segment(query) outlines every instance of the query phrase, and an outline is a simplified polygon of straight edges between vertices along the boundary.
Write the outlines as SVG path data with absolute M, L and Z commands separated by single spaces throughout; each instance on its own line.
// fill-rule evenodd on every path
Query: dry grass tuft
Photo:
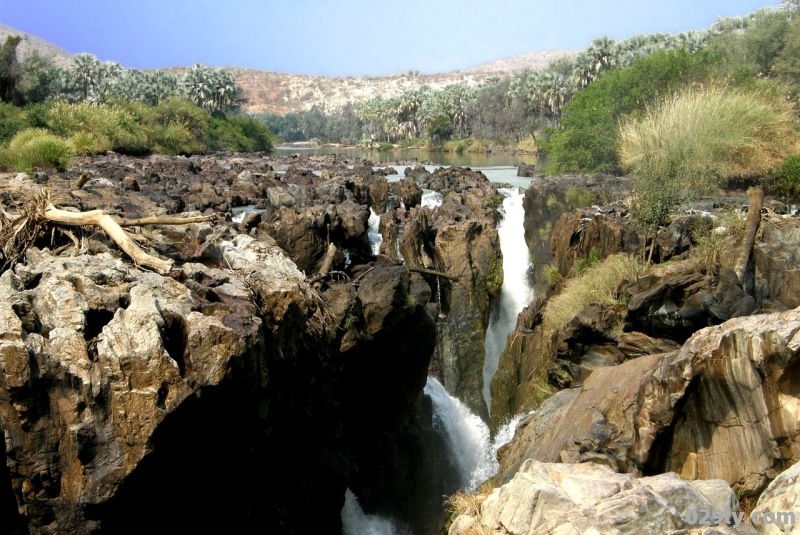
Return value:
M 607 306 L 612 306 L 620 303 L 620 297 L 617 293 L 620 283 L 626 280 L 633 281 L 645 274 L 647 270 L 635 257 L 625 254 L 617 254 L 597 263 L 594 267 L 587 270 L 581 275 L 566 282 L 562 292 L 549 300 L 544 310 L 542 324 L 544 341 L 549 340 L 556 331 L 564 326 L 589 304 L 596 303 Z
M 624 167 L 643 177 L 654 177 L 664 180 L 678 180 L 687 185 L 698 186 L 729 178 L 761 175 L 777 167 L 789 156 L 798 152 L 798 138 L 796 130 L 796 116 L 792 103 L 786 101 L 777 90 L 767 87 L 744 89 L 714 85 L 697 90 L 689 89 L 668 99 L 641 119 L 631 119 L 621 125 L 620 161 Z

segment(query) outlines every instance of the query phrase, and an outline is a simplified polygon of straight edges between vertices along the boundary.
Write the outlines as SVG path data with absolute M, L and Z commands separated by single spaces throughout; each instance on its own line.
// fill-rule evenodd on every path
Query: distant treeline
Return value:
M 422 139 L 440 141 L 450 138 L 473 138 L 513 143 L 532 136 L 539 148 L 550 154 L 551 171 L 620 171 L 617 159 L 617 125 L 622 118 L 644 112 L 645 108 L 687 84 L 717 82 L 735 85 L 770 79 L 781 86 L 788 98 L 794 98 L 800 89 L 800 15 L 795 16 L 798 0 L 790 0 L 778 7 L 764 8 L 746 16 L 720 19 L 709 30 L 637 35 L 618 42 L 605 36 L 594 40 L 589 47 L 572 57 L 558 60 L 539 72 L 524 71 L 508 78 L 493 77 L 474 87 L 451 85 L 437 91 L 426 85 L 393 98 L 381 98 L 335 110 L 318 107 L 285 115 L 265 114 L 258 115 L 282 141 L 318 140 L 326 142 L 371 143 Z
M 220 150 L 237 151 L 270 150 L 273 145 L 272 135 L 263 123 L 241 113 L 242 91 L 231 74 L 223 69 L 212 69 L 199 64 L 190 67 L 180 77 L 163 70 L 145 72 L 135 69 L 124 69 L 116 62 L 101 62 L 91 54 L 77 54 L 68 68 L 60 68 L 34 51 L 20 62 L 17 52 L 21 37 L 11 35 L 0 47 L 0 168 L 28 169 L 39 167 L 65 167 L 74 155 L 90 155 L 111 150 L 128 154 L 164 153 L 169 154 L 188 154 Z

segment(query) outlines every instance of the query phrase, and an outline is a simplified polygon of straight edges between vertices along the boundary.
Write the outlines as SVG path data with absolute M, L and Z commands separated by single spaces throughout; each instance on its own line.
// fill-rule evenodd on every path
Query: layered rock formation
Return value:
M 734 530 L 716 520 L 710 523 L 713 528 L 687 523 L 688 511 L 702 509 L 735 512 L 739 502 L 729 487 L 722 481 L 684 481 L 672 473 L 638 479 L 633 475 L 615 473 L 607 467 L 591 463 L 574 465 L 544 463 L 528 460 L 509 483 L 493 491 L 481 504 L 479 510 L 457 517 L 449 531 L 449 535 L 469 535 L 477 524 L 489 532 L 504 535 L 560 533 L 604 533 L 637 534 L 645 533 L 734 534 Z
M 67 236 L 56 232 L 30 250 L 16 268 L 0 277 L 0 366 L 0 426 L 6 438 L 0 509 L 15 519 L 3 523 L 22 533 L 135 533 L 156 525 L 164 531 L 265 529 L 275 533 L 338 532 L 345 488 L 352 488 L 366 513 L 389 516 L 419 533 L 436 533 L 443 519 L 443 495 L 456 490 L 445 486 L 442 436 L 432 427 L 432 406 L 422 391 L 437 340 L 435 278 L 415 273 L 384 258 L 372 258 L 366 231 L 369 203 L 389 202 L 385 174 L 368 163 L 303 158 L 271 159 L 259 157 L 129 158 L 112 155 L 85 162 L 61 176 L 42 176 L 57 206 L 81 210 L 107 207 L 132 218 L 191 209 L 210 213 L 251 204 L 264 212 L 248 214 L 239 225 L 203 223 L 181 228 L 143 227 L 136 237 L 149 251 L 178 261 L 168 277 L 145 272 L 120 257 L 115 245 L 99 234 L 78 232 L 78 251 Z M 485 299 L 484 264 L 499 263 L 492 220 L 460 220 L 471 208 L 461 204 L 458 222 L 442 215 L 432 224 L 429 209 L 412 217 L 406 250 L 417 251 L 420 265 L 454 272 L 465 289 L 452 289 L 451 310 Z M 41 186 L 25 180 L 0 187 L 0 198 L 8 211 L 18 209 Z M 310 287 L 307 276 L 318 270 L 329 242 L 337 247 L 332 275 Z M 72 187 L 80 171 L 96 176 L 81 189 Z M 421 190 L 408 179 L 398 186 L 405 196 Z M 436 246 L 447 265 L 427 264 Z M 446 230 L 437 244 L 428 241 L 437 224 Z M 470 239 L 458 249 L 443 237 L 453 234 L 453 240 Z M 492 188 L 469 199 L 489 198 Z M 473 299 L 457 297 L 470 291 Z
M 559 393 L 544 403 L 541 411 L 527 423 L 521 436 L 504 453 L 500 478 L 506 481 L 526 459 L 532 458 L 548 462 L 576 462 L 592 460 L 606 464 L 619 471 L 652 474 L 674 471 L 690 479 L 721 479 L 748 494 L 757 494 L 784 466 L 794 464 L 798 459 L 796 443 L 799 400 L 792 389 L 798 331 L 800 327 L 800 309 L 780 314 L 760 315 L 731 320 L 720 326 L 699 331 L 679 351 L 640 357 L 617 366 L 597 368 L 580 388 Z

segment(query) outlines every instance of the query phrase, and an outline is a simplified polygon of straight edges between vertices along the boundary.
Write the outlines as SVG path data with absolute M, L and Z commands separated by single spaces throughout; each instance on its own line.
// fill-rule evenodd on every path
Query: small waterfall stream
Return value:
M 370 242 L 372 250 L 372 254 L 377 256 L 380 251 L 380 246 L 383 240 L 383 238 L 379 231 L 380 216 L 376 213 L 372 207 L 370 207 L 370 216 L 368 222 L 368 238 Z
M 534 294 L 530 276 L 532 266 L 528 248 L 524 238 L 523 224 L 524 220 L 523 195 L 518 188 L 499 188 L 498 192 L 505 196 L 501 211 L 504 217 L 498 226 L 498 231 L 503 258 L 503 270 L 504 280 L 499 297 L 492 303 L 489 326 L 486 333 L 485 344 L 485 357 L 483 375 L 484 382 L 483 394 L 488 408 L 491 412 L 491 402 L 490 383 L 499 366 L 499 359 L 506 346 L 507 337 L 515 328 L 518 314 L 532 301 Z

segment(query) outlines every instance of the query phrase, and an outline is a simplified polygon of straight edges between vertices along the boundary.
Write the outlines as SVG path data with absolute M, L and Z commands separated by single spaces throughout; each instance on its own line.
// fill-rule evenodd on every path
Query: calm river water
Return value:
M 430 161 L 435 165 L 425 166 L 431 171 L 441 166 L 449 166 L 456 165 L 482 171 L 490 181 L 508 184 L 515 187 L 528 188 L 531 178 L 517 177 L 517 166 L 519 162 L 537 164 L 537 156 L 528 154 L 445 153 L 416 149 L 389 151 L 374 151 L 355 148 L 342 148 L 332 147 L 314 148 L 278 147 L 273 151 L 279 156 L 284 156 L 296 153 L 311 155 L 337 154 L 351 158 L 361 158 L 370 160 L 376 163 L 385 163 L 402 160 Z M 397 179 L 402 177 L 406 166 L 394 166 L 399 172 Z

